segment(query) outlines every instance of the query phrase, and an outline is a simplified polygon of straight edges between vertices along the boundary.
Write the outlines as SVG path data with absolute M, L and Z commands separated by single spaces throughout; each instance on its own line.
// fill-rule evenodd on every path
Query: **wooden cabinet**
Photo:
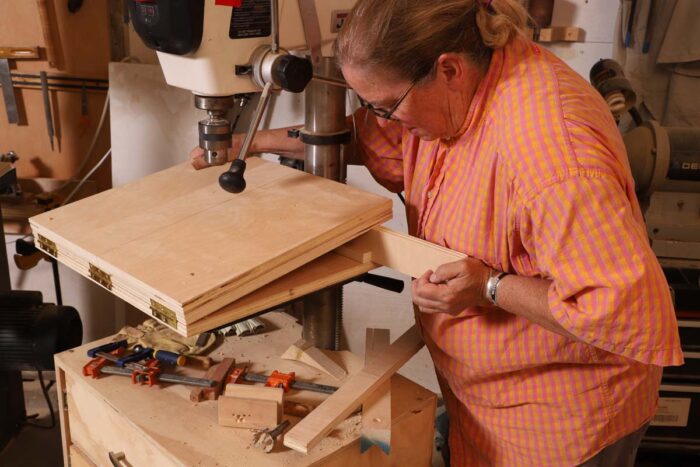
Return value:
M 151 387 L 133 385 L 128 377 L 112 376 L 93 379 L 82 376 L 81 369 L 88 360 L 85 350 L 111 339 L 105 339 L 56 355 L 56 365 L 65 465 L 82 466 L 88 465 L 111 466 L 110 455 L 124 454 L 119 466 L 151 466 L 322 465 L 326 466 L 367 465 L 428 466 L 431 458 L 436 395 L 399 375 L 392 377 L 392 451 L 387 457 L 375 446 L 361 455 L 359 447 L 360 414 L 351 416 L 307 455 L 290 450 L 279 443 L 271 454 L 267 454 L 253 446 L 253 430 L 218 426 L 216 401 L 193 403 L 189 399 L 189 387 L 178 385 Z M 339 381 L 305 364 L 278 358 L 289 345 L 299 339 L 301 329 L 292 317 L 280 312 L 271 312 L 259 318 L 266 324 L 266 332 L 255 336 L 231 337 L 212 352 L 211 357 L 218 361 L 225 356 L 235 358 L 237 365 L 247 365 L 249 371 L 266 374 L 276 369 L 283 372 L 295 371 L 298 379 L 339 386 Z M 353 374 L 362 367 L 362 359 L 348 352 L 334 352 L 329 355 Z M 316 405 L 325 398 L 323 394 L 293 390 L 285 396 L 290 400 Z M 202 370 L 186 369 L 177 371 L 193 376 L 202 376 Z M 285 415 L 294 424 L 300 419 Z

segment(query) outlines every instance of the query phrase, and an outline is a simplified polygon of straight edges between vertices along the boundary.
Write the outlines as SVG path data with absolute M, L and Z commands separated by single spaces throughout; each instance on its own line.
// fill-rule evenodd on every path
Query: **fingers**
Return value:
M 443 302 L 438 299 L 439 295 L 439 285 L 432 284 L 429 280 L 433 272 L 429 270 L 420 277 L 412 282 L 412 289 L 413 301 L 422 311 L 425 309 L 438 309 L 442 308 Z
M 438 267 L 435 271 L 430 277 L 430 281 L 434 284 L 445 283 L 452 279 L 458 277 L 464 273 L 465 269 L 465 264 L 466 260 L 462 260 L 458 261 L 444 264 Z
M 204 151 L 201 147 L 197 146 L 191 151 L 190 156 L 191 162 L 193 167 L 197 170 L 199 170 L 208 166 L 204 158 Z

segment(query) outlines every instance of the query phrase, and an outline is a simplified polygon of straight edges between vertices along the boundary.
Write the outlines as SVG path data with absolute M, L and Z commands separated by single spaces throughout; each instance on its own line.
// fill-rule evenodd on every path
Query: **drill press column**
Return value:
M 344 183 L 346 175 L 342 146 L 350 141 L 350 132 L 347 128 L 345 113 L 346 109 L 345 102 L 346 90 L 342 87 L 313 80 L 306 88 L 305 103 L 305 126 L 300 132 L 300 140 L 305 143 L 305 172 Z M 338 349 L 342 322 L 342 286 L 335 286 L 310 295 L 304 298 L 303 325 L 302 337 L 322 349 Z M 342 75 L 332 59 L 324 56 L 314 70 L 315 75 L 342 80 Z

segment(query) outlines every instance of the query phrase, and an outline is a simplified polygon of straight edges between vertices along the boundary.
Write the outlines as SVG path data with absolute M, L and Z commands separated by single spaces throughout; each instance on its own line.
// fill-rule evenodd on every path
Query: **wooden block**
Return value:
M 235 384 L 227 384 L 225 390 L 224 396 L 229 397 L 258 400 L 274 401 L 277 405 L 277 417 L 281 418 L 283 408 L 284 390 L 281 388 L 276 388 L 257 385 Z
M 235 360 L 232 358 L 224 358 L 220 363 L 209 368 L 205 374 L 204 378 L 214 380 L 217 384 L 210 388 L 193 388 L 190 393 L 190 400 L 193 402 L 199 402 L 203 400 L 215 400 L 221 393 L 223 389 L 225 380 L 228 375 L 235 364 Z
M 535 41 L 540 42 L 555 42 L 559 41 L 566 42 L 581 42 L 585 41 L 585 32 L 583 29 L 576 27 L 552 27 L 550 28 L 545 28 L 537 30 L 529 30 L 530 37 Z
M 219 425 L 232 427 L 245 428 L 254 428 L 258 429 L 273 428 L 280 422 L 278 403 L 272 400 L 253 399 L 238 397 L 221 396 L 218 401 L 218 421 Z
M 422 348 L 423 342 L 415 324 L 393 343 L 381 357 L 372 360 L 358 373 L 349 378 L 335 393 L 331 395 L 311 413 L 297 424 L 285 435 L 284 445 L 300 452 L 305 453 L 319 443 L 322 438 L 332 431 L 335 426 L 349 415 L 411 358 L 416 353 Z
M 291 345 L 280 358 L 302 362 L 327 373 L 339 380 L 341 380 L 347 376 L 347 372 L 319 349 L 302 339 Z

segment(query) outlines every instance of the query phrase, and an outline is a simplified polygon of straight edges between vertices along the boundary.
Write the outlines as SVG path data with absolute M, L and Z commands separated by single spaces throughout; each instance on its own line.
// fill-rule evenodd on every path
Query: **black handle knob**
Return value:
M 401 280 L 379 275 L 367 273 L 358 278 L 357 281 L 366 283 L 370 285 L 390 291 L 398 293 L 402 292 L 404 288 L 404 282 Z
M 246 183 L 244 179 L 244 174 L 246 166 L 246 162 L 241 159 L 236 159 L 231 164 L 230 168 L 219 176 L 219 185 L 225 190 L 231 193 L 239 193 L 245 190 L 246 186 Z
M 313 77 L 313 66 L 309 60 L 291 55 L 286 55 L 279 58 L 276 62 L 272 71 L 273 75 L 273 81 L 287 91 L 295 93 L 302 92 Z

